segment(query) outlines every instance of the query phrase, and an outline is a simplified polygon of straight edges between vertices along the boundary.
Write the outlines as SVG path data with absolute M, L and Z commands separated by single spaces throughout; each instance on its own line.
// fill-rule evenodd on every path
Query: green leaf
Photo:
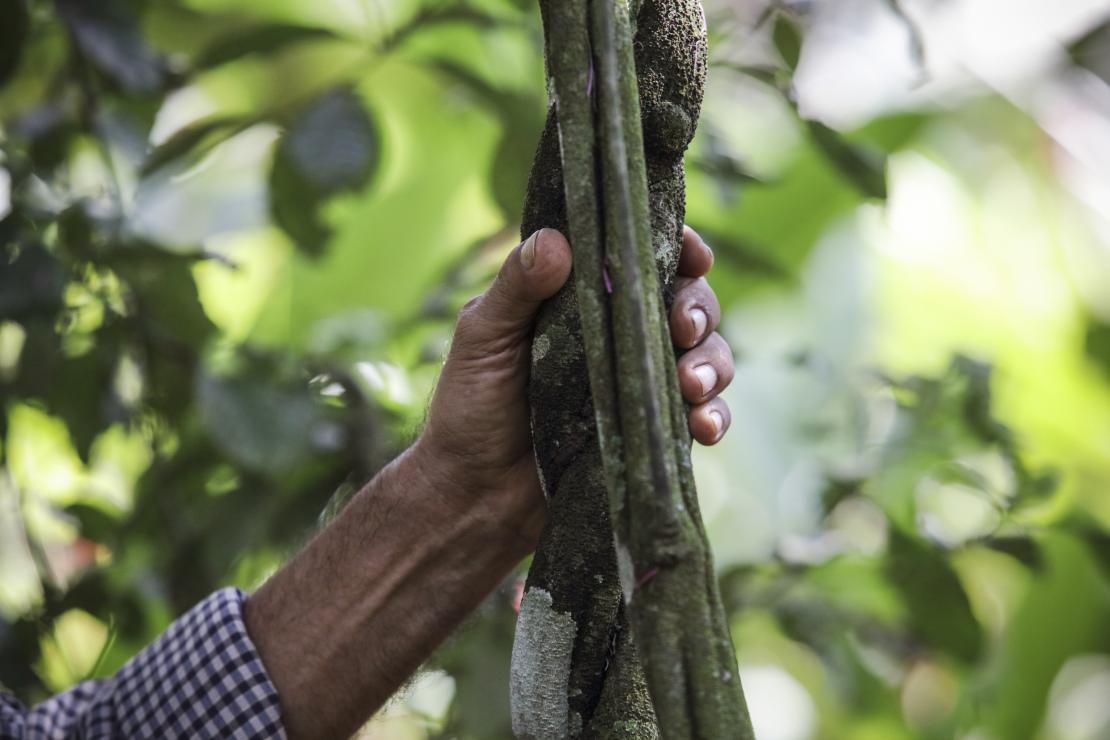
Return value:
M 200 411 L 213 442 L 231 459 L 246 468 L 265 475 L 276 477 L 295 469 L 322 453 L 331 453 L 340 450 L 345 442 L 344 429 L 331 418 L 328 410 L 313 399 L 306 387 L 272 385 L 262 378 L 242 377 L 218 377 L 203 372 L 198 378 L 198 398 Z
M 942 552 L 892 527 L 890 532 L 887 575 L 906 603 L 911 628 L 932 646 L 966 662 L 972 662 L 981 654 L 983 640 L 981 629 L 971 609 L 970 602 L 956 573 Z
M 876 147 L 886 153 L 890 154 L 910 146 L 936 118 L 936 114 L 915 111 L 888 114 L 867 123 L 851 134 L 853 139 Z
M 300 249 L 311 254 L 321 253 L 331 231 L 321 220 L 320 208 L 328 198 L 345 191 L 354 191 L 366 185 L 372 177 L 379 160 L 380 134 L 362 99 L 351 90 L 337 89 L 329 92 L 305 108 L 278 145 L 271 175 L 271 210 L 276 223 L 287 232 Z
M 1044 562 L 1043 554 L 1040 545 L 1033 538 L 1025 536 L 1006 536 L 990 538 L 984 542 L 991 549 L 1009 555 L 1036 572 L 1042 569 Z
M 774 45 L 787 67 L 793 72 L 796 68 L 800 58 L 802 43 L 802 39 L 799 27 L 796 21 L 784 12 L 776 15 L 772 34 Z
M 161 58 L 145 41 L 135 18 L 128 7 L 118 0 L 56 0 L 56 7 L 82 54 L 91 64 L 129 93 L 150 93 L 162 88 L 166 78 L 165 67 Z
M 145 176 L 178 159 L 187 155 L 197 157 L 202 156 L 221 143 L 247 128 L 252 122 L 239 118 L 215 118 L 189 124 L 176 132 L 149 153 L 143 162 L 141 173 Z
M 102 506 L 81 502 L 66 507 L 65 512 L 68 516 L 76 519 L 81 536 L 98 543 L 114 543 L 116 534 L 120 526 L 120 517 L 118 513 L 106 511 Z
M 887 187 L 885 169 L 886 161 L 884 157 L 877 153 L 869 151 L 845 141 L 838 132 L 823 124 L 815 121 L 806 121 L 806 126 L 812 139 L 828 160 L 850 182 L 863 194 L 871 198 L 885 199 L 887 195 Z
M 34 316 L 50 317 L 61 307 L 65 275 L 62 264 L 41 245 L 30 245 L 16 251 L 11 248 L 0 247 L 0 319 L 24 319 Z
M 1110 325 L 1097 320 L 1091 320 L 1086 329 L 1084 341 L 1084 348 L 1089 359 L 1098 366 L 1103 373 L 1110 378 Z
M 117 360 L 111 345 L 102 343 L 80 356 L 63 358 L 54 370 L 43 393 L 48 409 L 65 421 L 76 451 L 87 463 L 94 440 L 117 420 L 119 408 L 112 382 Z
M 266 54 L 279 51 L 288 46 L 308 41 L 338 38 L 331 30 L 323 28 L 279 23 L 275 23 L 232 32 L 218 39 L 206 48 L 193 62 L 194 69 L 202 70 L 218 66 L 252 54 Z
M 477 100 L 499 119 L 503 132 L 490 166 L 491 192 L 508 222 L 517 221 L 523 205 L 529 170 L 535 153 L 536 142 L 544 126 L 544 107 L 528 96 L 499 89 L 464 65 L 450 59 L 434 59 L 428 64 L 449 80 L 464 86 Z
M 25 40 L 29 29 L 29 18 L 24 0 L 6 0 L 0 7 L 0 88 L 12 77 L 19 65 Z
M 1069 47 L 1069 53 L 1075 63 L 1090 70 L 1105 81 L 1110 81 L 1110 19 L 1097 26 Z
M 59 101 L 51 101 L 31 110 L 26 114 L 13 122 L 10 130 L 14 138 L 26 141 L 27 152 L 36 171 L 49 173 L 61 164 L 68 155 L 74 141 L 80 134 L 80 129 L 75 120 L 71 106 Z
M 1106 578 L 1100 571 L 1089 549 L 1076 537 L 1056 530 L 1041 540 L 1046 565 L 1011 616 L 997 653 L 996 680 L 979 711 L 981 725 L 993 738 L 1026 738 L 1041 723 L 1054 679 L 1067 660 L 1076 655 L 1106 652 L 1110 647 L 1106 626 L 1110 617 L 1110 601 Z
M 191 269 L 192 259 L 163 251 L 151 246 L 139 244 L 130 246 L 114 254 L 108 262 L 129 285 L 137 314 L 151 339 L 161 344 L 171 346 L 174 353 L 195 354 L 214 333 L 216 328 L 203 310 Z
M 731 64 L 724 62 L 717 62 L 722 66 L 744 75 L 777 91 L 781 91 L 784 85 L 782 68 L 771 66 Z

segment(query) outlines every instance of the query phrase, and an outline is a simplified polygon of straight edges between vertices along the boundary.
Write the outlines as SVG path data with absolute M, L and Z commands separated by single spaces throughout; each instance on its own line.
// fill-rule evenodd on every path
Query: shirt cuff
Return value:
M 237 589 L 227 588 L 213 594 L 175 621 L 163 635 L 132 659 L 112 678 L 83 684 L 32 709 L 27 718 L 28 731 L 39 723 L 45 737 L 71 734 L 65 730 L 81 728 L 75 735 L 96 738 L 122 737 L 149 738 L 284 738 L 278 695 L 247 632 L 241 611 L 247 596 Z

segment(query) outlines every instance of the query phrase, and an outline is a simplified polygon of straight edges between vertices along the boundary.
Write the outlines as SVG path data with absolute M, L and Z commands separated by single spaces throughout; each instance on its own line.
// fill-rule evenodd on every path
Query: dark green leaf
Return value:
M 1016 536 L 1008 536 L 1006 537 L 995 537 L 987 540 L 985 544 L 991 549 L 1007 554 L 1034 570 L 1040 570 L 1043 565 L 1043 556 L 1039 545 L 1032 537 Z
M 335 34 L 328 29 L 287 24 L 270 24 L 230 33 L 218 39 L 204 50 L 194 62 L 193 66 L 198 69 L 205 69 L 221 65 L 252 54 L 266 54 L 278 51 L 287 46 L 309 41 L 336 38 Z
M 56 333 L 54 320 L 42 318 L 23 322 L 26 337 L 19 359 L 19 366 L 13 389 L 21 397 L 33 400 L 48 412 L 64 421 L 76 451 L 86 462 L 93 440 L 113 423 L 122 419 L 124 415 L 116 397 L 112 381 L 118 361 L 118 342 L 109 329 L 98 332 L 91 347 L 81 354 L 71 355 L 63 351 L 62 338 Z
M 195 354 L 215 331 L 215 326 L 208 318 L 200 302 L 195 281 L 191 271 L 192 260 L 146 245 L 136 244 L 116 252 L 110 264 L 129 285 L 134 306 L 149 336 L 170 352 Z
M 326 94 L 304 109 L 278 145 L 271 175 L 271 208 L 274 219 L 293 239 L 300 249 L 313 254 L 321 252 L 331 232 L 321 219 L 320 208 L 327 199 L 341 192 L 357 190 L 368 182 L 376 168 L 379 157 L 379 133 L 362 100 L 351 90 L 337 89 Z
M 18 68 L 24 43 L 29 27 L 29 18 L 24 0 L 5 0 L 0 6 L 0 88 L 7 82 Z
M 942 552 L 892 527 L 890 531 L 887 576 L 902 596 L 907 608 L 910 627 L 930 645 L 966 662 L 973 662 L 981 652 L 983 639 L 981 629 L 973 613 L 966 593 L 957 575 Z
M 117 402 L 112 382 L 117 359 L 109 346 L 100 344 L 79 357 L 67 357 L 57 366 L 44 393 L 46 403 L 51 412 L 65 421 L 75 448 L 81 458 L 87 462 L 94 439 L 122 416 Z
M 741 184 L 762 182 L 759 178 L 747 171 L 740 161 L 731 157 L 692 157 L 687 160 L 688 165 L 696 167 L 714 179 L 719 186 L 726 201 L 732 200 L 736 194 L 736 185 Z
M 1086 329 L 1084 345 L 1088 358 L 1097 365 L 1103 373 L 1110 377 L 1110 325 L 1097 320 L 1091 320 Z
M 1071 530 L 1089 549 L 1094 560 L 1102 570 L 1106 577 L 1110 579 L 1110 534 L 1100 527 L 1098 523 L 1083 516 L 1075 516 L 1067 528 Z
M 79 502 L 64 509 L 67 515 L 76 519 L 81 536 L 97 543 L 112 543 L 120 524 L 119 516 L 111 513 L 100 507 Z
M 62 163 L 68 155 L 72 143 L 80 133 L 75 114 L 64 102 L 51 102 L 34 109 L 22 116 L 13 123 L 11 131 L 15 136 L 26 141 L 28 153 L 35 169 L 40 172 L 47 173 Z
M 825 125 L 815 121 L 806 121 L 807 128 L 814 142 L 832 165 L 864 195 L 879 199 L 885 199 L 887 195 L 887 187 L 885 169 L 885 158 L 880 154 L 863 149 L 844 140 L 839 133 Z
M 773 39 L 775 47 L 787 67 L 793 72 L 796 68 L 800 57 L 802 42 L 801 32 L 796 21 L 785 13 L 780 13 L 776 15 L 773 31 Z
M 130 93 L 146 93 L 155 91 L 163 86 L 166 76 L 163 61 L 148 45 L 141 34 L 139 25 L 127 6 L 118 0 L 56 0 L 57 11 L 65 22 L 76 44 L 85 58 L 101 72 Z
M 241 118 L 217 118 L 200 121 L 186 126 L 176 132 L 149 153 L 142 164 L 142 175 L 148 175 L 165 165 L 187 155 L 201 156 L 251 124 Z
M 887 154 L 893 153 L 910 145 L 936 117 L 935 114 L 916 112 L 895 113 L 875 119 L 853 133 L 854 139 L 877 147 Z
M 1104 80 L 1110 82 L 1110 20 L 1097 26 L 1069 47 L 1069 52 L 1075 63 L 1090 70 Z
M 42 246 L 31 244 L 15 251 L 12 246 L 0 246 L 0 319 L 24 319 L 34 316 L 49 317 L 56 313 L 62 302 L 62 292 L 65 281 L 65 272 L 60 262 Z
M 223 378 L 204 374 L 199 377 L 198 398 L 201 413 L 213 442 L 230 458 L 246 468 L 268 476 L 279 476 L 303 464 L 318 454 L 338 451 L 345 441 L 342 427 L 331 419 L 327 409 L 313 400 L 305 387 L 271 385 L 261 378 Z
M 40 653 L 40 625 L 30 619 L 10 621 L 0 616 L 0 685 L 9 690 L 28 696 L 32 692 L 42 693 L 43 689 L 42 681 L 32 669 L 39 659 Z
M 784 75 L 781 68 L 770 66 L 748 65 L 728 64 L 722 61 L 720 64 L 777 90 L 781 90 L 784 84 Z
M 829 514 L 842 502 L 849 498 L 859 495 L 862 484 L 861 480 L 853 478 L 841 478 L 827 477 L 821 495 L 822 512 Z

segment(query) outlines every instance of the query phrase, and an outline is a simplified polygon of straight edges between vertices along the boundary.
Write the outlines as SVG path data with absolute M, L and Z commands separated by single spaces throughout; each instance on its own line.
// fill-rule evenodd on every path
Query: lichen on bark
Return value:
M 547 226 L 567 232 L 575 255 L 574 279 L 542 310 L 535 334 L 530 397 L 537 461 L 550 502 L 549 521 L 530 570 L 527 587 L 550 594 L 552 610 L 569 616 L 575 625 L 573 655 L 565 681 L 568 712 L 581 719 L 581 727 L 568 727 L 567 736 L 618 738 L 750 737 L 750 728 L 696 498 L 689 458 L 690 441 L 665 316 L 681 247 L 684 212 L 683 153 L 693 135 L 705 82 L 706 42 L 704 18 L 697 0 L 633 0 L 637 34 L 633 45 L 628 7 L 620 0 L 541 0 L 552 102 L 531 174 L 522 225 L 524 235 Z M 618 569 L 617 542 L 631 565 Z M 531 721 L 523 717 L 515 728 L 522 735 Z
M 567 697 L 561 687 L 566 681 L 572 661 L 576 625 L 571 616 L 555 611 L 551 595 L 542 589 L 532 588 L 526 591 L 522 599 L 513 651 L 511 677 L 511 708 L 514 730 L 520 738 L 537 738 L 568 737 L 581 722 L 575 714 L 576 722 L 572 722 Z

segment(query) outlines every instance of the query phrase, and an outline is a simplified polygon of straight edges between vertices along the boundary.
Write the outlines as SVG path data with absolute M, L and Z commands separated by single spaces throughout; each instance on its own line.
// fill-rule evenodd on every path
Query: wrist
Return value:
M 504 470 L 492 471 L 475 465 L 475 461 L 440 443 L 433 434 L 426 432 L 396 461 L 424 481 L 424 486 L 435 495 L 438 505 L 449 511 L 470 529 L 489 543 L 502 550 L 516 562 L 535 551 L 545 518 L 546 503 L 538 489 L 534 463 L 531 456 Z

